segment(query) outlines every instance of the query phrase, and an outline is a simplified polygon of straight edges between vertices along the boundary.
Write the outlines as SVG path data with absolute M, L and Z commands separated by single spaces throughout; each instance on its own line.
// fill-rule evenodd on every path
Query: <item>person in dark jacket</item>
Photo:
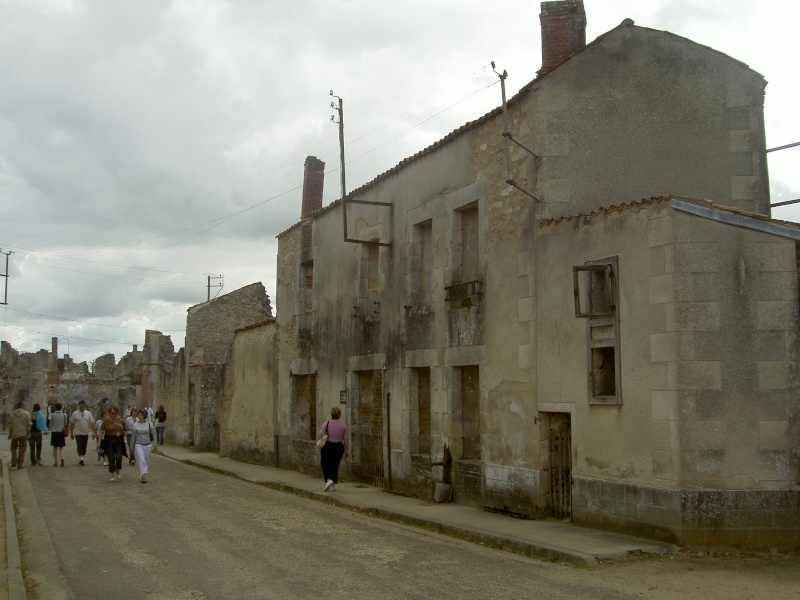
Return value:
M 46 422 L 45 415 L 40 410 L 40 406 L 37 402 L 33 407 L 31 414 L 31 422 L 29 440 L 28 440 L 30 451 L 30 460 L 32 466 L 41 465 L 41 453 L 43 438 L 43 434 L 49 433 Z

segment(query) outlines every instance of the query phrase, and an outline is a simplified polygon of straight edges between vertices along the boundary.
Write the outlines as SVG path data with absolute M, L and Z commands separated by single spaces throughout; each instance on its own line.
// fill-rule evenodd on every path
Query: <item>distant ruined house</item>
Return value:
M 0 399 L 3 403 L 4 415 L 8 415 L 20 400 L 28 401 L 29 408 L 38 403 L 44 411 L 50 406 L 60 403 L 71 409 L 76 409 L 81 400 L 85 401 L 89 410 L 96 416 L 109 405 L 115 404 L 124 410 L 131 407 L 141 408 L 154 405 L 157 400 L 155 395 L 156 385 L 150 382 L 166 373 L 171 373 L 175 352 L 170 338 L 157 331 L 146 330 L 145 335 L 145 345 L 141 352 L 135 344 L 132 351 L 125 354 L 117 364 L 113 354 L 107 354 L 94 359 L 91 370 L 85 362 L 75 364 L 67 353 L 59 358 L 58 338 L 52 338 L 50 351 L 42 350 L 36 353 L 18 352 L 5 340 L 0 347 Z

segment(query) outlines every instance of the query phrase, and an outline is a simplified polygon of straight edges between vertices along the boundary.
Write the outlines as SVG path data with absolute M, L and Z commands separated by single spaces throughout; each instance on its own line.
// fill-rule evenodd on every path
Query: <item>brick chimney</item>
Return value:
M 303 185 L 302 199 L 301 220 L 306 220 L 310 219 L 312 214 L 322 208 L 325 163 L 313 156 L 308 156 L 305 162 L 304 180 Z
M 548 72 L 563 62 L 570 56 L 586 46 L 586 16 L 582 0 L 567 0 L 542 2 L 540 15 L 542 48 L 542 66 L 538 73 L 542 75 Z

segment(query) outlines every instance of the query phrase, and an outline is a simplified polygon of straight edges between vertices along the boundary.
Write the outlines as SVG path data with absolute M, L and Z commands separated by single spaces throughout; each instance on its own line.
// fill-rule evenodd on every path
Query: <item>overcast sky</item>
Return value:
M 331 123 L 330 90 L 344 99 L 348 191 L 354 189 L 463 124 L 500 105 L 500 91 L 489 61 L 508 71 L 509 95 L 534 78 L 541 62 L 538 2 L 531 0 L 114 0 L 0 0 L 0 249 L 10 254 L 7 306 L 0 307 L 0 337 L 24 352 L 50 347 L 50 337 L 61 337 L 60 352 L 86 362 L 109 351 L 119 358 L 144 339 L 145 328 L 171 334 L 176 350 L 184 345 L 186 309 L 207 299 L 207 276 L 224 274 L 223 294 L 260 280 L 274 299 L 277 235 L 298 220 L 304 158 L 313 154 L 326 162 L 325 205 L 340 196 L 337 126 Z M 748 0 L 585 0 L 588 42 L 630 17 L 640 26 L 667 30 L 714 48 L 750 65 L 768 80 L 765 113 L 768 148 L 800 141 L 797 101 L 800 96 L 800 60 L 795 41 L 800 5 L 794 0 L 759 3 Z M 772 202 L 800 198 L 800 148 L 769 154 Z M 774 209 L 774 217 L 800 222 L 799 206 Z

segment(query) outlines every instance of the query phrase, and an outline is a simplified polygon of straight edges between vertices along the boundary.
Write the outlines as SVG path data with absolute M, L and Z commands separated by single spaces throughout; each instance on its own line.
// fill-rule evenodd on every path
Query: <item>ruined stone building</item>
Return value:
M 316 433 L 333 406 L 341 406 L 352 437 L 352 457 L 342 465 L 350 479 L 429 499 L 443 468 L 432 466 L 449 446 L 454 501 L 518 515 L 570 519 L 576 523 L 698 546 L 798 547 L 800 523 L 798 488 L 798 225 L 771 220 L 763 114 L 765 79 L 742 62 L 690 40 L 625 21 L 587 45 L 582 1 L 541 3 L 543 67 L 508 103 L 508 133 L 501 107 L 465 125 L 325 208 L 321 207 L 322 164 L 308 158 L 301 220 L 280 235 L 275 317 L 235 332 L 221 420 L 222 453 L 317 474 Z
M 215 450 L 220 449 L 222 415 L 224 408 L 225 373 L 236 330 L 272 318 L 271 304 L 263 284 L 255 283 L 228 294 L 191 307 L 187 311 L 186 347 L 176 356 L 172 371 L 156 383 L 168 412 L 169 425 L 164 439 L 173 443 L 192 445 L 198 449 Z
M 123 408 L 152 406 L 157 402 L 155 381 L 171 372 L 175 354 L 171 339 L 160 332 L 148 330 L 145 334 L 145 347 L 140 351 L 136 345 L 116 363 L 114 354 L 107 354 L 94 359 L 91 370 L 86 362 L 76 363 L 66 354 L 59 358 L 58 338 L 52 338 L 51 351 L 41 350 L 36 353 L 17 352 L 8 342 L 3 341 L 0 350 L 0 398 L 3 402 L 4 415 L 10 414 L 18 401 L 26 400 L 30 408 L 37 403 L 44 409 L 59 402 L 68 407 L 75 408 L 82 399 L 96 417 L 102 409 L 111 404 L 116 404 Z

